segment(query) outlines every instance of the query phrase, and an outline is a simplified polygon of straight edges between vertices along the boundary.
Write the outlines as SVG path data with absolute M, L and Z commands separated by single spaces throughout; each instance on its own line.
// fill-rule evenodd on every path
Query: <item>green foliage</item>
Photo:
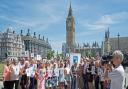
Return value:
M 92 57 L 95 57 L 96 56 L 96 52 L 93 51 L 91 54 Z
M 0 62 L 0 79 L 2 79 L 2 76 L 4 64 L 3 62 Z
M 64 59 L 64 55 L 61 53 L 59 54 L 57 54 L 57 58 L 59 58 Z
M 47 55 L 47 59 L 49 59 L 50 60 L 53 56 L 54 58 L 55 51 L 53 49 L 52 51 L 48 51 Z

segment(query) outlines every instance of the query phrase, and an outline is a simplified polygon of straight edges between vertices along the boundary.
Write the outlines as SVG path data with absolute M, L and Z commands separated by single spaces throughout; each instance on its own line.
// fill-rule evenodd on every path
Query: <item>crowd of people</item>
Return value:
M 68 58 L 64 60 L 55 58 L 50 60 L 44 59 L 40 60 L 36 60 L 32 58 L 13 58 L 6 59 L 6 63 L 4 67 L 3 76 L 3 81 L 4 89 L 50 89 L 124 89 L 123 83 L 124 79 L 124 70 L 121 64 L 121 63 L 123 59 L 123 54 L 119 51 L 115 51 L 113 54 L 113 59 L 112 57 L 111 61 L 105 62 L 103 62 L 101 57 L 81 57 L 80 63 L 74 62 L 72 66 L 69 58 Z

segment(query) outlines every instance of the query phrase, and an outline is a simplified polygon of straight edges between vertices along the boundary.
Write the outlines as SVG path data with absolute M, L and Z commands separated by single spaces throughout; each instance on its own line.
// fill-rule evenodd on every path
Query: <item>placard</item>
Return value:
M 32 69 L 28 68 L 26 70 L 27 77 L 28 75 L 30 78 L 31 74 L 31 70 Z
M 37 55 L 37 59 L 36 57 L 37 60 L 42 60 L 41 55 Z
M 52 77 L 52 71 L 53 70 L 49 69 L 46 71 L 48 72 L 48 76 L 51 77 Z
M 29 51 L 24 51 L 24 57 L 29 57 Z
M 91 72 L 93 73 L 91 74 L 95 74 L 95 66 L 92 66 Z
M 71 67 L 74 63 L 78 63 L 79 65 L 81 58 L 81 54 L 77 53 L 71 53 L 70 56 L 70 65 Z
M 46 72 L 46 70 L 44 69 L 40 69 L 39 72 L 39 76 L 44 76 Z
M 59 68 L 55 68 L 54 70 L 55 76 L 59 76 Z
M 31 53 L 31 57 L 34 58 L 34 53 Z
M 18 66 L 14 66 L 13 68 L 15 75 L 19 75 L 20 70 Z
M 64 68 L 59 68 L 59 72 L 61 76 L 62 75 L 64 74 Z

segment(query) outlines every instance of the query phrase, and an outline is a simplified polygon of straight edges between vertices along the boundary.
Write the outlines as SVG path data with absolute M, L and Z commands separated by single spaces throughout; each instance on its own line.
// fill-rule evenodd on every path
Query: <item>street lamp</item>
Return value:
M 119 32 L 117 36 L 118 36 L 118 51 L 119 49 L 119 36 L 120 38 Z

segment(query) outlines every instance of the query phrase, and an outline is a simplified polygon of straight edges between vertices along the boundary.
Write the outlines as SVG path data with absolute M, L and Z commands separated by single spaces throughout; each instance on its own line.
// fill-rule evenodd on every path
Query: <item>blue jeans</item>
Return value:
M 34 84 L 35 78 L 34 77 L 30 77 L 30 84 L 29 89 L 35 89 L 35 82 Z
M 51 81 L 53 89 L 57 89 L 57 86 L 58 78 L 59 77 L 55 76 L 53 78 L 52 76 L 52 81 Z
M 99 80 L 99 76 L 96 76 L 95 79 L 95 89 L 99 89 L 99 85 L 100 81 Z
M 83 74 L 83 79 L 84 85 L 83 89 L 89 89 L 88 84 L 88 79 L 86 74 Z
M 77 77 L 76 76 L 72 76 L 71 79 L 71 89 L 78 89 L 77 81 Z

